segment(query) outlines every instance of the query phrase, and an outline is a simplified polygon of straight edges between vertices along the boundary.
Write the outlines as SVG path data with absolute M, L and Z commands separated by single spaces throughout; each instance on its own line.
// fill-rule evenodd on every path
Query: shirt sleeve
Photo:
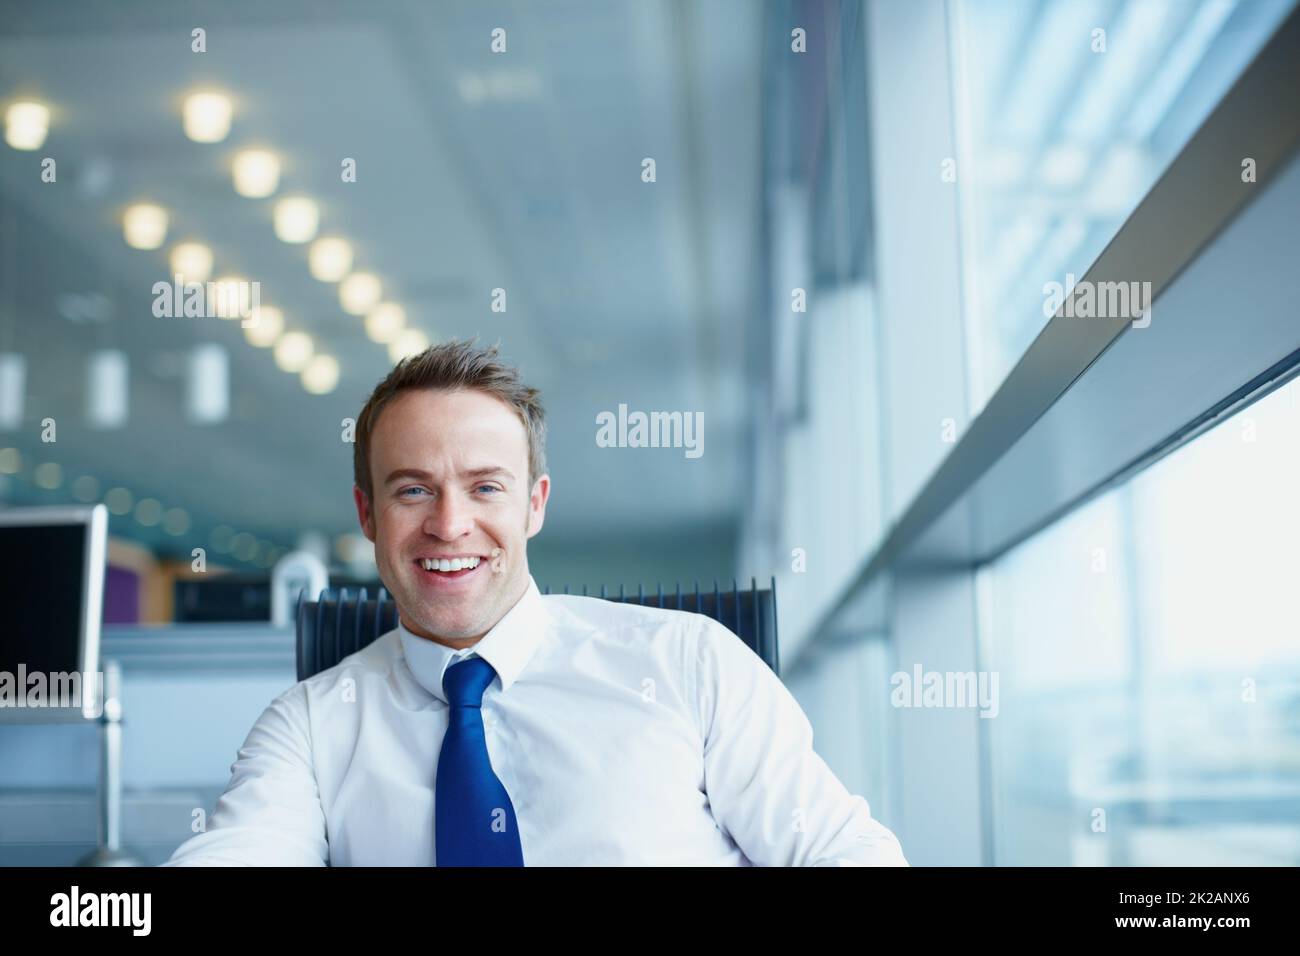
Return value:
M 325 821 L 311 759 L 311 739 L 307 716 L 307 699 L 304 685 L 298 684 L 270 703 L 250 731 L 232 767 L 232 779 L 218 801 L 206 830 L 183 843 L 162 866 L 326 866 L 329 858 Z
M 766 664 L 735 634 L 711 618 L 701 616 L 696 649 L 696 700 L 704 748 L 705 787 L 713 815 L 750 861 L 759 865 L 800 866 L 909 866 L 894 834 L 872 817 L 866 798 L 851 794 L 812 747 L 813 734 L 810 722 L 790 692 Z

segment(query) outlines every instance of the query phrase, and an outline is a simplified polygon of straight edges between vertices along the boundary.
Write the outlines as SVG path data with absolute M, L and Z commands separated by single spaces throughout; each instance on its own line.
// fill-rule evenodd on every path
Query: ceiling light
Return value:
M 157 498 L 142 498 L 137 502 L 134 512 L 136 521 L 147 527 L 153 527 L 161 521 L 163 513 L 162 503 Z
M 279 339 L 284 327 L 283 313 L 277 307 L 262 305 L 258 311 L 256 323 L 244 326 L 244 333 L 248 342 L 255 347 L 264 348 L 272 346 Z
M 73 495 L 77 500 L 87 503 L 94 502 L 99 498 L 100 486 L 98 479 L 91 475 L 82 475 L 73 481 L 71 487 Z
M 274 346 L 274 359 L 281 370 L 288 373 L 301 372 L 310 362 L 314 349 L 312 339 L 304 332 L 288 332 L 281 336 Z
M 125 515 L 131 511 L 134 501 L 133 495 L 127 488 L 119 486 L 111 489 L 106 493 L 104 502 L 111 513 L 119 516 Z
M 47 462 L 39 465 L 35 468 L 33 473 L 35 483 L 44 490 L 56 490 L 61 486 L 63 479 L 62 467 L 57 462 Z
M 277 203 L 274 210 L 274 226 L 277 237 L 287 243 L 297 244 L 307 242 L 315 237 L 319 224 L 319 207 L 313 200 L 305 197 L 286 197 Z
M 124 214 L 123 227 L 125 241 L 133 248 L 144 250 L 158 249 L 164 242 L 168 225 L 168 215 L 165 209 L 155 204 L 141 203 L 129 207 Z
M 365 329 L 367 336 L 376 343 L 383 344 L 391 342 L 405 327 L 406 317 L 404 307 L 395 303 L 380 303 L 365 318 Z
M 351 245 L 345 239 L 334 237 L 317 239 L 309 249 L 309 265 L 311 273 L 316 279 L 326 282 L 336 282 L 348 274 L 352 266 L 353 254 Z
M 235 156 L 232 166 L 233 181 L 236 192 L 243 196 L 251 198 L 264 198 L 274 193 L 278 187 L 280 172 L 280 163 L 276 154 L 266 150 L 251 149 L 240 152 Z
M 402 331 L 388 345 L 389 358 L 395 363 L 424 351 L 429 345 L 429 341 L 423 332 L 413 328 Z
M 209 291 L 215 301 L 208 303 L 209 311 L 217 317 L 230 320 L 241 319 L 250 313 L 251 291 L 248 281 L 241 276 L 235 275 L 228 275 L 217 278 L 210 286 Z
M 463 101 L 476 106 L 487 101 L 508 102 L 524 102 L 538 99 L 542 91 L 541 77 L 534 72 L 526 70 L 493 70 L 485 72 L 461 74 L 457 79 L 458 90 Z
M 129 371 L 127 354 L 122 350 L 109 349 L 92 352 L 88 360 L 86 383 L 86 415 L 91 427 L 107 429 L 121 427 L 126 423 L 128 416 L 129 392 Z
M 248 532 L 240 532 L 231 538 L 231 553 L 241 561 L 251 561 L 256 554 L 257 546 L 257 539 Z
M 233 109 L 231 100 L 223 94 L 210 92 L 191 94 L 183 104 L 183 126 L 185 134 L 193 141 L 201 143 L 213 143 L 222 141 L 229 133 Z
M 373 273 L 357 272 L 349 275 L 342 281 L 339 287 L 340 304 L 344 310 L 354 315 L 365 315 L 378 304 L 382 296 L 382 287 L 378 278 Z
M 204 283 L 211 275 L 213 263 L 213 255 L 209 247 L 201 243 L 193 242 L 184 242 L 176 245 L 171 251 L 169 262 L 172 273 L 180 275 L 183 283 Z
M 183 534 L 190 528 L 191 522 L 188 513 L 182 508 L 175 507 L 167 510 L 163 518 L 163 529 L 168 535 L 179 536 Z
M 5 113 L 5 139 L 10 147 L 21 150 L 36 150 L 42 146 L 48 133 L 49 117 L 49 108 L 40 103 L 27 101 L 12 103 Z
M 13 352 L 0 352 L 0 429 L 15 430 L 21 427 L 23 417 L 27 363 L 24 354 Z
M 339 378 L 339 363 L 333 356 L 322 354 L 313 356 L 301 374 L 301 379 L 304 389 L 312 394 L 326 394 L 331 392 L 336 388 Z
M 1041 176 L 1044 183 L 1050 187 L 1064 189 L 1075 187 L 1082 181 L 1088 170 L 1090 157 L 1087 151 L 1077 145 L 1071 144 L 1055 144 L 1045 149 L 1041 162 Z
M 186 413 L 189 421 L 199 424 L 211 424 L 223 422 L 228 416 L 230 400 L 230 382 L 229 355 L 225 347 L 217 343 L 207 342 L 195 346 L 188 356 L 188 373 L 186 379 Z

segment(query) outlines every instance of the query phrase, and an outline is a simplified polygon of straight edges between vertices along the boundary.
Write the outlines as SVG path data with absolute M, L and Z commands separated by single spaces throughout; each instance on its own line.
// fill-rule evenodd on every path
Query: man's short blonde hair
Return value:
M 516 368 L 497 361 L 498 346 L 478 347 L 475 340 L 442 343 L 401 361 L 373 391 L 357 419 L 354 448 L 354 481 L 368 499 L 373 500 L 369 455 L 371 437 L 376 421 L 386 405 L 403 392 L 415 389 L 447 390 L 476 389 L 496 397 L 512 407 L 520 417 L 527 436 L 529 465 L 529 491 L 545 470 L 545 414 L 538 390 L 523 383 Z

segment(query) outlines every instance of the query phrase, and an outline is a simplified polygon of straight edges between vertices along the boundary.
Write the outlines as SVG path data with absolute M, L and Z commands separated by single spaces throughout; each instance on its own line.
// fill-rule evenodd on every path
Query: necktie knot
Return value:
M 443 679 L 443 687 L 450 707 L 481 707 L 482 701 L 485 691 L 496 675 L 494 668 L 480 656 L 459 661 L 446 669 Z

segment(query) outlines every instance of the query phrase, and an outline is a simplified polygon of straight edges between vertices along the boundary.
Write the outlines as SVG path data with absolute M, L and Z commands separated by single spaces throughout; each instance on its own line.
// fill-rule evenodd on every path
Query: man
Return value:
M 541 595 L 529 571 L 525 543 L 542 529 L 550 487 L 544 458 L 545 424 L 538 393 L 489 350 L 458 342 L 434 347 L 399 364 L 373 392 L 356 423 L 354 500 L 362 530 L 375 544 L 378 569 L 399 611 L 399 627 L 337 665 L 288 689 L 268 706 L 249 734 L 206 831 L 179 847 L 168 864 L 339 865 L 907 865 L 895 836 L 872 817 L 865 799 L 850 794 L 813 749 L 810 723 L 778 678 L 735 634 L 706 616 L 577 596 Z

